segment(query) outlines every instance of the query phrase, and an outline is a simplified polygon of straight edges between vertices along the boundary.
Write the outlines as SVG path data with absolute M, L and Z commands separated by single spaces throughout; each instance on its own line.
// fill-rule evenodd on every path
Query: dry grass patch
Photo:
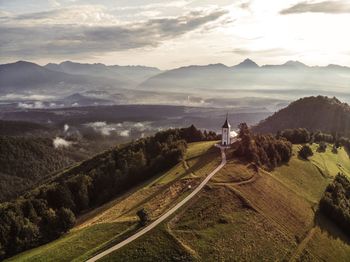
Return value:
M 249 164 L 247 165 L 243 164 L 239 161 L 235 159 L 234 159 L 227 161 L 227 164 L 213 177 L 211 181 L 213 182 L 220 183 L 232 183 L 245 181 L 250 179 L 254 177 L 254 172 L 249 168 Z
M 224 186 L 216 186 L 212 187 L 207 187 L 193 203 L 171 221 L 172 232 L 178 239 L 195 252 L 201 261 L 270 261 L 281 260 L 289 255 L 290 250 L 294 248 L 294 239 L 283 234 L 276 226 L 276 225 L 257 212 L 231 190 Z
M 265 215 L 277 223 L 283 228 L 285 232 L 292 236 L 295 236 L 302 239 L 306 232 L 312 227 L 313 223 L 314 213 L 312 209 L 311 203 L 306 200 L 302 197 L 297 195 L 291 190 L 289 189 L 280 182 L 264 171 L 261 171 L 254 182 L 246 184 L 235 186 L 253 205 Z

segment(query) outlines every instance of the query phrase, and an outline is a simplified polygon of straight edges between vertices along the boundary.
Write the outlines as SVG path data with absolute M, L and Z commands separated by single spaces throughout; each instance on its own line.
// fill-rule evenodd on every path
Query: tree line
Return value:
M 203 132 L 192 126 L 188 128 L 172 129 L 157 133 L 153 136 L 137 140 L 128 144 L 116 147 L 80 164 L 59 175 L 50 182 L 31 191 L 14 201 L 0 204 L 0 259 L 8 257 L 30 248 L 52 241 L 73 227 L 77 216 L 85 210 L 98 206 L 147 179 L 174 166 L 183 158 L 188 142 L 215 139 L 219 138 L 214 132 Z
M 344 175 L 339 173 L 335 178 L 333 182 L 327 187 L 323 197 L 320 201 L 319 210 L 324 214 L 333 221 L 349 235 L 350 235 L 350 182 L 348 178 Z

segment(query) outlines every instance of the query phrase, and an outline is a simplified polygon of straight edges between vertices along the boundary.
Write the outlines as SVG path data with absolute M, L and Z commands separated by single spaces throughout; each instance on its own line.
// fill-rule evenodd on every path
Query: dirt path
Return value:
M 309 241 L 310 241 L 314 234 L 316 229 L 316 227 L 313 227 L 307 234 L 305 238 L 303 240 L 297 247 L 295 251 L 294 251 L 292 256 L 289 260 L 289 262 L 296 261 L 297 257 L 298 259 L 299 255 L 301 255 L 303 251 L 306 247 Z
M 219 166 L 214 170 L 202 181 L 200 185 L 196 188 L 186 197 L 175 206 L 146 227 L 116 245 L 115 245 L 99 254 L 86 261 L 89 262 L 93 262 L 117 250 L 133 241 L 137 239 L 151 230 L 168 218 L 197 194 L 221 168 L 225 166 L 226 162 L 226 156 L 223 148 L 219 148 L 221 149 L 221 154 L 222 160 Z

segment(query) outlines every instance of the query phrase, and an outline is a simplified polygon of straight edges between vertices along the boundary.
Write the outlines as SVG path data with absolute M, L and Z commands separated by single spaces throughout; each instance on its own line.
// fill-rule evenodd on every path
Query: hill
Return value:
M 283 165 L 270 172 L 262 169 L 254 170 L 251 165 L 236 158 L 230 158 L 226 165 L 192 201 L 164 223 L 133 242 L 103 258 L 102 261 L 195 261 L 240 260 L 255 261 L 259 260 L 274 261 L 290 260 L 295 261 L 346 261 L 350 254 L 350 242 L 348 237 L 326 218 L 318 215 L 315 211 L 325 189 L 339 170 L 349 177 L 350 167 L 347 154 L 343 148 L 335 155 L 331 150 L 331 146 L 323 153 L 317 152 L 315 143 L 312 147 L 315 153 L 307 162 L 296 157 L 300 145 L 293 145 L 293 156 L 288 165 Z M 184 161 L 106 204 L 78 218 L 77 225 L 65 236 L 49 244 L 30 250 L 12 258 L 8 261 L 44 261 L 49 257 L 54 260 L 69 261 L 82 261 L 120 241 L 138 230 L 137 211 L 141 208 L 147 209 L 152 220 L 168 210 L 187 194 L 188 185 L 194 186 L 219 164 L 219 151 L 212 147 L 213 142 L 197 142 L 189 145 Z
M 63 168 L 73 163 L 73 161 L 64 149 L 56 149 L 53 144 L 51 139 L 47 138 L 19 137 L 6 137 L 0 136 L 0 202 L 11 199 L 32 188 L 38 182 L 46 179 L 53 172 Z
M 37 134 L 43 133 L 51 129 L 47 128 L 49 127 L 36 123 L 23 121 L 10 121 L 0 120 L 0 136 L 5 135 L 17 136 L 21 136 L 30 134 L 35 135 L 33 134 L 39 135 Z
M 340 102 L 337 98 L 331 98 L 320 96 L 312 97 L 303 98 L 291 103 L 290 105 L 269 117 L 265 120 L 261 121 L 258 125 L 254 127 L 254 131 L 264 133 L 275 133 L 284 129 L 305 128 L 311 131 L 319 131 L 346 136 L 350 136 L 350 107 L 348 104 Z
M 160 132 L 151 137 L 138 140 L 104 152 L 90 159 L 46 179 L 36 188 L 28 192 L 21 197 L 14 201 L 0 204 L 0 257 L 2 258 L 53 240 L 63 234 L 73 226 L 75 221 L 75 216 L 81 215 L 86 210 L 100 206 L 110 199 L 119 195 L 175 165 L 183 158 L 187 141 L 198 141 L 208 139 L 218 139 L 214 132 L 203 133 L 192 126 L 188 128 L 176 129 Z M 16 163 L 6 166 L 7 170 L 13 169 L 23 171 L 14 165 L 19 165 L 25 161 L 21 162 L 16 159 Z M 24 158 L 45 158 L 45 152 L 39 152 L 44 156 L 27 154 Z

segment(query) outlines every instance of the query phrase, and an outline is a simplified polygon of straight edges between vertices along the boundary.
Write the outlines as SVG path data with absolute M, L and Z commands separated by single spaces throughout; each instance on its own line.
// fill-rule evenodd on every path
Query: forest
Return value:
M 19 137 L 0 136 L 0 202 L 9 200 L 16 197 L 19 194 L 27 190 L 53 172 L 61 169 L 73 163 L 74 161 L 64 149 L 55 149 L 50 138 Z
M 173 166 L 181 160 L 186 150 L 187 142 L 218 139 L 217 135 L 213 132 L 203 132 L 192 126 L 188 128 L 172 129 L 157 133 L 153 136 L 145 138 L 116 147 L 80 164 L 57 176 L 51 182 L 40 186 L 14 201 L 0 204 L 0 259 L 8 257 L 30 248 L 49 242 L 63 234 L 73 227 L 76 219 L 83 211 L 100 205 L 147 179 Z

